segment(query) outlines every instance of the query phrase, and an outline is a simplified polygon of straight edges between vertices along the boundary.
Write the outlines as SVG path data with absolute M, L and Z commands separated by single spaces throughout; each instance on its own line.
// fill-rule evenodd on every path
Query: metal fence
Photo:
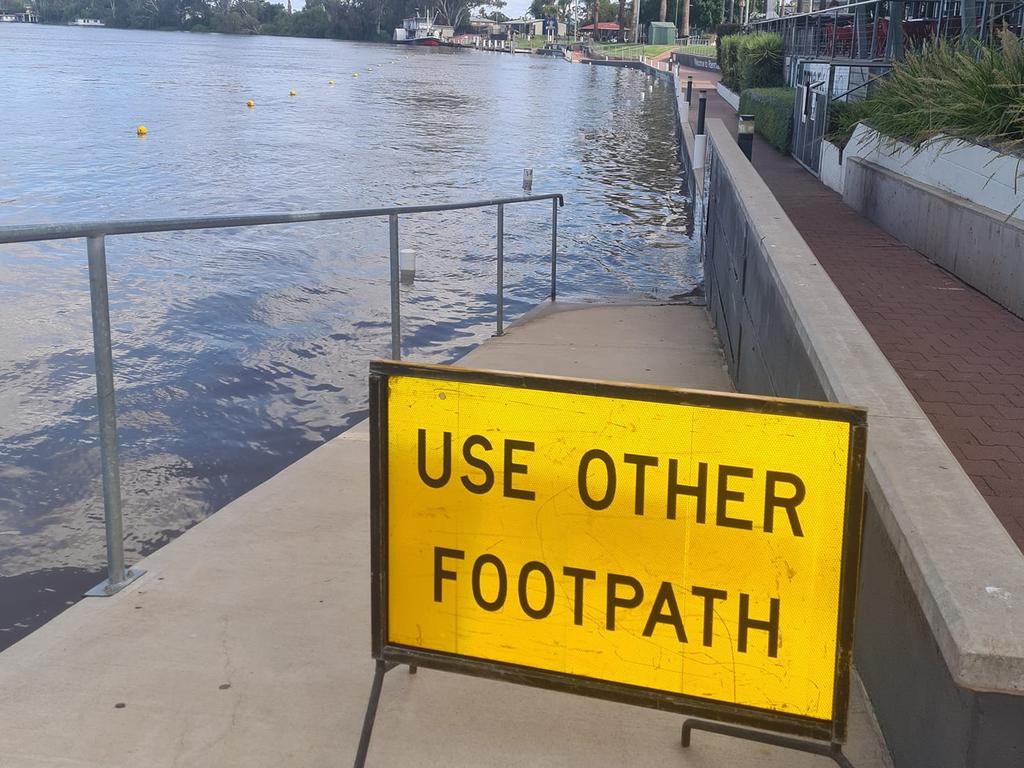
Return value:
M 101 596 L 113 595 L 143 573 L 139 568 L 125 568 L 123 523 L 116 411 L 105 242 L 108 236 L 165 232 L 219 229 L 384 217 L 388 218 L 390 241 L 390 283 L 391 357 L 400 360 L 401 352 L 399 217 L 403 215 L 493 207 L 497 209 L 496 333 L 502 336 L 504 327 L 504 211 L 506 205 L 549 200 L 551 205 L 550 299 L 556 299 L 558 208 L 565 204 L 561 194 L 550 193 L 445 204 L 345 210 L 119 221 L 114 220 L 52 225 L 31 225 L 0 228 L 0 244 L 85 238 L 87 246 L 94 355 L 98 406 L 107 561 L 107 579 L 87 594 Z
M 782 35 L 785 57 L 866 60 L 881 59 L 900 59 L 907 50 L 919 50 L 926 41 L 940 38 L 959 39 L 965 29 L 974 37 L 984 42 L 992 39 L 996 31 L 1005 27 L 1019 35 L 1024 24 L 1024 3 L 1020 0 L 914 0 L 910 3 L 891 0 L 862 0 L 824 9 L 754 22 L 749 27 L 750 31 L 773 32 Z M 973 4 L 973 27 L 965 27 L 963 18 L 964 2 Z

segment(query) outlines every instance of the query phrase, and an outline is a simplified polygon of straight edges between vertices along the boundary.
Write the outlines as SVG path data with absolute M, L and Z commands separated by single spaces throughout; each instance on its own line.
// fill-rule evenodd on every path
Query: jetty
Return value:
M 333 766 L 349 764 L 355 753 L 374 667 L 370 654 L 369 429 L 364 421 L 246 494 L 137 565 L 147 572 L 113 598 L 84 600 L 0 655 L 1 765 L 35 767 L 60 765 L 117 768 L 132 766 Z M 828 760 L 712 734 L 697 734 L 687 751 L 679 747 L 679 715 L 422 669 L 415 675 L 400 667 L 387 676 L 367 764 L 381 766 L 665 766 L 762 765 L 768 768 L 826 765 Z M 732 389 L 721 348 L 703 307 L 672 304 L 546 305 L 468 354 L 458 365 L 728 391 Z M 885 750 L 859 685 L 854 687 L 848 754 L 859 768 L 886 768 Z

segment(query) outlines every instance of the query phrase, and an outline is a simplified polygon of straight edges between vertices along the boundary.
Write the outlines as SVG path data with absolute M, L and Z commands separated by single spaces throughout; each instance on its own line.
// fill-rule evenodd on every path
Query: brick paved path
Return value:
M 790 157 L 782 156 L 757 135 L 753 152 L 754 165 L 813 252 L 910 390 L 1016 543 L 1024 551 L 1024 321 L 946 272 L 845 205 L 840 196 L 822 184 Z M 683 76 L 694 75 L 694 89 L 708 88 L 707 117 L 720 117 L 735 135 L 736 113 L 714 90 L 715 75 L 683 68 Z M 696 121 L 696 108 L 689 115 Z

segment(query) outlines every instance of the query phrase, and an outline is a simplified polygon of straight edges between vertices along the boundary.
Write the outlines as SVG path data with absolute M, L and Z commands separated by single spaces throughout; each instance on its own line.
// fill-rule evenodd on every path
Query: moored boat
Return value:
M 394 42 L 405 44 L 429 46 L 448 46 L 455 45 L 451 42 L 454 35 L 454 29 L 448 26 L 436 25 L 434 16 L 417 16 L 404 19 L 403 27 L 395 29 L 394 36 Z

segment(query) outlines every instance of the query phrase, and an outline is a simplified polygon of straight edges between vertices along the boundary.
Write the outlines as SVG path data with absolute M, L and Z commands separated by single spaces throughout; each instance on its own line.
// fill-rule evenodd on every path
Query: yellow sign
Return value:
M 436 654 L 446 668 L 486 661 L 537 672 L 534 682 L 574 690 L 595 680 L 620 686 L 627 699 L 665 708 L 666 693 L 679 709 L 728 718 L 728 711 L 751 712 L 743 720 L 782 730 L 831 738 L 843 738 L 860 527 L 865 412 L 833 405 L 376 362 L 372 368 L 378 490 L 375 531 L 379 594 L 375 644 L 378 655 L 408 658 L 402 650 Z

